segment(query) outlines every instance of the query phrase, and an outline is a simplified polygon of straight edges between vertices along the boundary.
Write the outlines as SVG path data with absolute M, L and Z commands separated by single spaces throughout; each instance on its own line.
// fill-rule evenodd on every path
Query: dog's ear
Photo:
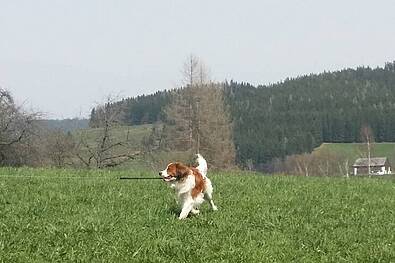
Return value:
M 187 176 L 190 172 L 190 169 L 186 166 L 180 163 L 176 163 L 176 175 L 178 178 L 182 178 Z

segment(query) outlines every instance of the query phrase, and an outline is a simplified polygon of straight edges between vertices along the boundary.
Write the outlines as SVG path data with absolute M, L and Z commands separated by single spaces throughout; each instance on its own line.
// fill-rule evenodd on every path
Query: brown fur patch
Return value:
M 176 162 L 178 163 L 173 163 L 169 165 L 167 169 L 167 173 L 169 176 L 176 177 L 181 181 L 182 181 L 192 172 L 195 178 L 195 186 L 192 190 L 192 198 L 196 198 L 198 194 L 204 192 L 205 188 L 205 180 L 199 171 L 199 170 L 194 167 L 189 167 L 180 163 Z
M 194 168 L 191 168 L 192 171 L 195 178 L 195 186 L 192 191 L 191 196 L 192 194 L 192 198 L 196 198 L 197 195 L 201 193 L 205 190 L 205 180 L 201 174 L 198 169 Z
M 176 177 L 181 180 L 182 180 L 190 173 L 190 169 L 186 166 L 182 164 L 177 162 L 178 163 L 173 163 L 168 166 L 167 170 L 167 174 L 171 176 L 172 177 Z
M 172 177 L 176 177 L 176 164 L 174 163 L 170 163 L 172 164 L 168 165 L 167 170 L 167 174 Z

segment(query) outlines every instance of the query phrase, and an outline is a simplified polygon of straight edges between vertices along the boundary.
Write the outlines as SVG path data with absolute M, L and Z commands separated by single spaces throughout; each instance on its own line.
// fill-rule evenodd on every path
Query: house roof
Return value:
M 384 166 L 387 161 L 387 158 L 385 157 L 377 157 L 375 158 L 370 158 L 370 166 Z M 353 167 L 368 167 L 369 163 L 369 159 L 367 158 L 358 158 L 353 165 Z

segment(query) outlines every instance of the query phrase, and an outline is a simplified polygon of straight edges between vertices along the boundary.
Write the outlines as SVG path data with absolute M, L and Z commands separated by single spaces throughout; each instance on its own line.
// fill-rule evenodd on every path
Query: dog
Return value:
M 189 213 L 196 214 L 200 214 L 199 207 L 206 200 L 208 201 L 213 211 L 218 210 L 212 199 L 213 187 L 211 182 L 207 175 L 207 161 L 199 154 L 197 154 L 198 167 L 190 167 L 178 162 L 168 164 L 165 170 L 159 172 L 159 174 L 165 182 L 169 183 L 172 188 L 174 188 L 182 206 L 181 212 L 178 218 L 181 220 L 187 218 Z

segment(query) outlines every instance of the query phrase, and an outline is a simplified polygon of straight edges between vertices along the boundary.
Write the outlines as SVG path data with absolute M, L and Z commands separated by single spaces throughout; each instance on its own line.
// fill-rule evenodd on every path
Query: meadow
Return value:
M 213 197 L 220 210 L 212 212 L 207 204 L 203 205 L 201 214 L 182 221 L 177 220 L 178 209 L 174 194 L 161 180 L 119 180 L 119 176 L 155 177 L 157 172 L 64 170 L 60 169 L 0 168 L 0 262 L 395 262 L 395 177 L 368 178 L 265 176 L 259 174 L 240 172 L 210 173 L 215 188 Z
M 349 163 L 352 164 L 358 158 L 367 156 L 367 148 L 366 144 L 362 143 L 323 143 L 312 152 L 312 156 L 321 154 L 322 155 L 328 154 L 340 156 L 341 158 L 349 160 Z M 383 142 L 379 143 L 371 143 L 371 153 L 372 157 L 387 157 L 392 165 L 395 161 L 395 143 L 389 142 Z

